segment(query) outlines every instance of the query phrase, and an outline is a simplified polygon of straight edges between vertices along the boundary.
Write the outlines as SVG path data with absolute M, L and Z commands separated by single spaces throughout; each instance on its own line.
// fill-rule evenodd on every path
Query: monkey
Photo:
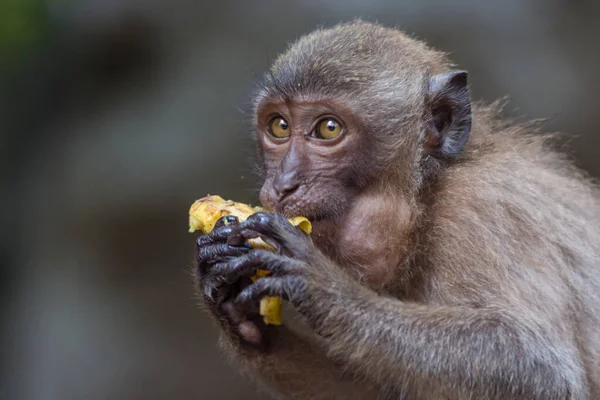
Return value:
M 472 102 L 467 70 L 458 69 L 445 54 L 397 29 L 357 20 L 315 30 L 292 43 L 274 62 L 254 93 L 253 130 L 263 182 L 258 199 L 268 212 L 257 213 L 243 221 L 220 221 L 211 233 L 197 237 L 194 270 L 197 293 L 220 330 L 220 346 L 240 370 L 273 398 L 300 399 L 600 399 L 600 203 L 600 186 L 554 145 L 556 134 L 545 133 L 539 123 L 519 122 L 501 116 L 503 103 Z M 257 313 L 257 303 L 265 296 L 281 296 L 300 314 L 310 330 L 303 332 L 288 326 L 264 326 Z M 304 215 L 313 222 L 313 233 L 308 236 L 287 222 L 285 216 Z M 277 251 L 251 250 L 244 240 L 260 236 Z M 270 275 L 252 282 L 249 278 L 258 268 L 270 271 Z

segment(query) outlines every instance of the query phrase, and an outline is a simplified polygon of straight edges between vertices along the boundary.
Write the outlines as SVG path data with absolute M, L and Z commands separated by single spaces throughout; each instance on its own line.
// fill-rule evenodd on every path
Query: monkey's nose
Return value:
M 275 180 L 273 184 L 273 188 L 276 194 L 279 201 L 280 201 L 292 194 L 300 187 L 299 183 L 294 181 Z

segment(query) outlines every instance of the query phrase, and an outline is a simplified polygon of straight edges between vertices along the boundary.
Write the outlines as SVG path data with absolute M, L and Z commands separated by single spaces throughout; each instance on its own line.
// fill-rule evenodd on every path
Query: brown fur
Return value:
M 433 75 L 452 69 L 443 55 L 397 31 L 357 21 L 313 33 L 297 41 L 274 65 L 257 95 L 257 128 L 266 177 L 260 198 L 267 207 L 285 214 L 303 213 L 315 219 L 313 241 L 320 250 L 312 250 L 281 231 L 279 237 L 289 248 L 289 253 L 310 267 L 302 271 L 301 288 L 289 287 L 284 296 L 306 316 L 315 335 L 305 337 L 283 327 L 264 332 L 272 343 L 268 350 L 258 351 L 241 346 L 227 329 L 222 344 L 247 373 L 257 378 L 272 394 L 286 398 L 372 398 L 379 397 L 422 399 L 600 399 L 600 214 L 600 189 L 550 146 L 551 136 L 541 135 L 534 125 L 518 125 L 501 120 L 498 106 L 473 105 L 470 138 L 459 157 L 439 157 L 425 151 L 431 119 L 427 83 Z M 339 103 L 336 110 L 357 120 L 348 124 L 356 133 L 339 149 L 309 151 L 299 135 L 285 148 L 270 145 L 260 136 L 271 109 L 287 109 L 295 121 L 309 119 L 310 111 L 327 100 Z M 288 164 L 300 170 L 302 186 L 286 206 L 272 198 L 272 182 L 286 156 Z M 297 131 L 305 122 L 294 122 Z

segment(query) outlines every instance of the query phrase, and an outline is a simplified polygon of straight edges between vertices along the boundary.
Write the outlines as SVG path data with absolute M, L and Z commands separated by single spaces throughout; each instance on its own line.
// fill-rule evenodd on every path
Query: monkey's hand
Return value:
M 252 310 L 260 299 L 266 296 L 279 296 L 293 304 L 298 311 L 304 315 L 318 332 L 318 320 L 328 309 L 330 301 L 343 301 L 342 298 L 361 290 L 360 286 L 315 247 L 310 237 L 289 223 L 283 216 L 257 212 L 246 220 L 227 229 L 221 227 L 216 235 L 229 235 L 228 243 L 234 245 L 258 236 L 275 248 L 274 252 L 262 250 L 253 250 L 240 255 L 233 255 L 220 264 L 219 271 L 223 280 L 227 282 L 234 282 L 253 275 L 257 269 L 269 271 L 269 275 L 260 279 L 245 287 L 236 296 L 234 302 L 236 310 Z
M 257 304 L 242 309 L 235 303 L 235 299 L 239 292 L 252 283 L 251 279 L 247 276 L 237 280 L 225 273 L 230 270 L 231 263 L 235 258 L 249 254 L 252 247 L 243 241 L 233 245 L 226 243 L 232 234 L 232 226 L 238 222 L 236 217 L 229 216 L 219 219 L 211 233 L 198 237 L 196 244 L 196 285 L 206 307 L 225 333 L 228 339 L 238 345 L 244 346 L 249 345 L 255 348 L 263 348 L 266 344 L 264 339 L 266 327 L 259 313 Z

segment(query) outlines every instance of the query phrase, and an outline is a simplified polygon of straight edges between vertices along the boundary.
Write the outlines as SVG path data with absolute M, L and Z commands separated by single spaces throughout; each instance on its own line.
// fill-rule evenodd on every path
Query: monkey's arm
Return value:
M 294 399 L 340 400 L 345 399 L 373 399 L 378 396 L 365 385 L 356 385 L 355 380 L 348 376 L 342 376 L 341 369 L 336 367 L 325 355 L 327 350 L 308 338 L 300 335 L 284 326 L 273 327 L 269 337 L 270 342 L 267 351 L 261 351 L 249 349 L 242 350 L 225 334 L 221 339 L 221 345 L 227 354 L 232 355 L 234 363 L 242 368 L 243 373 L 277 398 Z
M 507 302 L 502 308 L 457 306 L 433 306 L 405 303 L 396 299 L 383 297 L 356 282 L 314 248 L 310 241 L 280 217 L 261 214 L 233 228 L 242 237 L 266 235 L 279 244 L 280 254 L 261 251 L 252 252 L 238 258 L 227 273 L 230 280 L 259 267 L 271 271 L 271 275 L 257 281 L 240 292 L 236 301 L 241 307 L 257 301 L 265 295 L 279 295 L 291 302 L 308 320 L 317 334 L 323 339 L 329 357 L 340 362 L 348 369 L 388 390 L 418 398 L 444 398 L 561 399 L 582 397 L 583 379 L 569 345 L 559 341 L 557 332 L 537 326 L 534 315 L 529 318 L 518 313 Z
M 302 308 L 319 334 L 327 340 L 329 355 L 346 363 L 351 369 L 383 386 L 391 385 L 393 390 L 424 394 L 435 397 L 490 398 L 566 399 L 576 394 L 580 395 L 582 381 L 577 364 L 562 344 L 547 337 L 518 317 L 499 311 L 461 307 L 432 307 L 402 303 L 396 300 L 380 298 L 368 292 L 353 297 L 333 297 L 328 294 L 316 301 L 328 304 L 327 311 L 316 304 L 305 303 Z M 441 391 L 431 393 L 432 388 Z

